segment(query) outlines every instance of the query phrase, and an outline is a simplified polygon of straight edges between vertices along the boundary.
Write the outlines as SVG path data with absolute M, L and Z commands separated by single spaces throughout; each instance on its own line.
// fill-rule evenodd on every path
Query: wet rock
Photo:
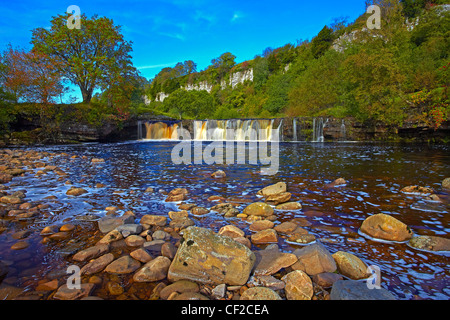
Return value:
M 291 199 L 291 193 L 287 192 L 281 192 L 283 193 L 279 193 L 267 196 L 265 199 L 265 202 L 274 205 L 278 205 L 287 202 Z
M 187 217 L 183 218 L 177 219 L 170 221 L 169 225 L 173 228 L 184 229 L 195 225 L 195 222 L 191 219 Z
M 329 251 L 320 243 L 316 242 L 317 243 L 312 244 L 300 249 L 297 249 L 292 253 L 297 257 L 298 261 L 291 267 L 295 270 L 301 270 L 305 272 L 309 275 L 314 275 L 325 272 L 336 272 L 337 266 L 333 257 Z
M 101 271 L 114 260 L 114 258 L 113 254 L 109 253 L 106 254 L 101 256 L 91 261 L 82 268 L 81 268 L 80 272 L 83 276 L 83 274 L 88 275 L 92 275 Z
M 442 187 L 445 189 L 450 189 L 450 176 L 449 178 L 445 178 L 442 182 Z
M 91 293 L 94 288 L 95 285 L 91 283 L 80 284 L 80 289 L 68 288 L 67 284 L 62 285 L 58 290 L 53 297 L 54 299 L 59 300 L 77 300 L 86 297 Z
M 225 216 L 226 217 L 233 217 L 239 214 L 239 210 L 236 209 L 233 204 L 227 203 L 222 203 L 212 207 L 211 210 L 219 213 L 220 214 Z
M 15 243 L 9 248 L 12 250 L 20 250 L 25 249 L 29 247 L 29 243 L 25 241 L 20 241 Z
M 124 224 L 117 227 L 115 228 L 120 232 L 121 232 L 124 237 L 128 237 L 130 235 L 135 235 L 140 234 L 143 230 L 143 229 L 142 225 L 138 224 Z
M 91 161 L 91 163 L 103 163 L 106 161 L 102 158 L 93 158 Z
M 163 216 L 155 215 L 146 215 L 141 218 L 140 223 L 141 225 L 158 226 L 163 227 L 166 225 L 167 221 L 167 217 Z
M 392 241 L 404 241 L 409 239 L 412 237 L 412 233 L 408 226 L 402 222 L 395 218 L 389 215 L 385 214 L 375 214 L 365 219 L 361 226 L 360 230 L 364 233 L 374 238 Z
M 265 197 L 272 195 L 281 193 L 286 192 L 287 188 L 286 183 L 282 182 L 278 182 L 278 183 L 266 187 L 262 189 L 257 192 L 257 195 L 261 195 Z
M 379 289 L 369 289 L 366 282 L 350 280 L 339 280 L 334 283 L 330 295 L 330 299 L 333 300 L 395 300 L 395 298 L 390 292 L 383 288 Z
M 212 176 L 210 177 L 217 179 L 224 178 L 226 177 L 226 173 L 222 170 L 218 170 L 210 175 Z
M 338 251 L 332 255 L 336 263 L 339 273 L 349 278 L 354 280 L 365 279 L 371 275 L 367 271 L 368 266 L 360 259 L 354 255 L 348 252 Z
M 123 239 L 123 235 L 117 230 L 112 230 L 103 237 L 97 244 L 109 244 L 120 240 Z
M 309 276 L 304 272 L 300 270 L 295 270 L 282 277 L 282 281 L 286 282 L 285 290 L 287 300 L 311 300 L 314 293 L 312 282 Z
M 265 230 L 259 231 L 252 235 L 251 238 L 251 242 L 255 244 L 278 243 L 278 239 L 277 232 L 273 229 L 267 229 Z
M 134 247 L 138 247 L 143 245 L 146 241 L 145 239 L 137 235 L 131 235 L 126 238 L 125 239 L 125 244 L 126 242 L 127 246 Z
M 22 202 L 21 198 L 13 196 L 4 196 L 0 198 L 0 202 L 7 204 L 18 204 L 22 203 Z
M 243 214 L 247 215 L 248 216 L 258 216 L 267 217 L 273 215 L 274 211 L 272 207 L 269 205 L 265 203 L 261 202 L 257 202 L 249 205 L 243 210 Z
M 195 207 L 191 209 L 191 213 L 194 215 L 199 216 L 204 215 L 209 213 L 209 210 L 205 208 L 201 207 Z
M 170 281 L 175 281 L 183 279 L 204 283 L 215 284 L 241 285 L 245 284 L 249 276 L 255 261 L 255 255 L 245 246 L 228 237 L 221 236 L 208 229 L 195 227 L 189 227 L 183 231 L 183 241 L 177 252 L 169 269 L 168 277 Z
M 298 226 L 296 223 L 287 221 L 289 222 L 284 222 L 274 227 L 274 230 L 280 233 L 287 234 L 293 233 L 298 227 Z
M 152 235 L 152 239 L 155 240 L 170 240 L 171 236 L 166 232 L 162 230 L 156 230 Z
M 270 275 L 274 274 L 280 270 L 288 267 L 296 263 L 298 259 L 294 254 L 281 252 L 276 248 L 254 251 L 255 257 L 256 257 L 254 269 L 253 274 L 257 276 L 262 275 Z
M 417 236 L 410 239 L 409 244 L 411 246 L 417 249 L 431 251 L 450 251 L 450 239 L 434 236 Z
M 278 293 L 273 290 L 269 288 L 263 287 L 253 287 L 248 289 L 241 295 L 241 296 L 240 300 L 282 300 Z
M 79 196 L 89 192 L 82 188 L 78 188 L 74 187 L 70 189 L 66 192 L 67 195 L 72 196 Z
M 347 181 L 343 178 L 339 178 L 335 180 L 334 180 L 332 184 L 335 186 L 338 186 L 347 184 Z
M 280 210 L 298 210 L 302 209 L 302 205 L 298 202 L 285 202 L 287 203 L 278 204 L 275 209 Z
M 75 225 L 71 224 L 64 224 L 64 225 L 60 227 L 59 231 L 62 232 L 70 232 L 74 230 L 76 228 Z
M 73 256 L 73 260 L 80 262 L 88 261 L 89 260 L 94 259 L 108 252 L 109 250 L 109 244 L 100 244 L 80 251 Z
M 218 300 L 224 298 L 226 293 L 226 284 L 220 284 L 213 289 L 211 293 L 212 298 Z
M 3 184 L 11 182 L 13 177 L 12 175 L 5 173 L 0 173 L 0 184 Z
M 57 289 L 59 284 L 57 279 L 55 279 L 53 280 L 41 283 L 34 289 L 37 291 L 53 291 Z
M 163 280 L 167 277 L 167 273 L 171 262 L 168 258 L 163 256 L 159 256 L 145 264 L 143 267 L 134 274 L 133 279 L 136 282 L 151 282 Z
M 249 228 L 252 231 L 260 231 L 268 229 L 272 229 L 274 226 L 274 222 L 273 222 L 269 220 L 260 220 L 252 223 Z
M 106 272 L 114 274 L 127 274 L 131 273 L 135 271 L 141 266 L 140 262 L 127 255 L 122 257 L 121 257 L 114 261 L 109 264 L 105 269 Z
M 293 242 L 294 242 L 304 245 L 302 244 L 307 244 L 316 241 L 316 237 L 315 236 L 311 234 L 306 234 L 296 233 L 289 236 L 288 241 Z
M 166 257 L 172 260 L 175 256 L 176 255 L 177 249 L 172 243 L 168 242 L 167 242 L 163 244 L 161 248 L 161 255 Z
M 315 274 L 312 279 L 317 284 L 324 288 L 328 288 L 333 286 L 333 285 L 336 281 L 343 280 L 342 276 L 338 274 L 329 272 L 325 272 L 323 273 Z
M 174 220 L 183 218 L 187 218 L 188 216 L 188 212 L 185 210 L 181 210 L 183 211 L 170 211 L 168 214 L 170 219 Z
M 245 236 L 245 232 L 233 225 L 226 225 L 219 230 L 218 234 L 223 236 L 227 236 L 233 238 L 241 237 Z
M 167 300 L 170 295 L 174 292 L 176 292 L 180 294 L 183 293 L 188 292 L 192 292 L 196 293 L 200 291 L 200 289 L 198 285 L 194 282 L 186 280 L 181 280 L 173 283 L 167 286 L 160 291 L 160 298 L 164 300 Z
M 161 251 L 162 247 L 165 243 L 165 241 L 163 240 L 151 240 L 153 241 L 145 242 L 143 245 L 143 246 L 146 250 L 153 251 Z
M 178 188 L 169 192 L 168 196 L 165 201 L 168 202 L 175 202 L 182 201 L 187 199 L 187 195 L 188 193 L 187 189 L 183 188 Z
M 434 190 L 430 188 L 426 187 L 418 186 L 408 186 L 401 189 L 402 194 L 403 193 L 413 194 L 422 195 L 429 195 L 435 192 L 434 191 Z
M 107 215 L 98 220 L 98 226 L 101 232 L 103 233 L 107 233 L 115 229 L 120 226 L 127 224 L 134 224 L 135 217 L 131 215 L 124 215 L 119 217 L 115 217 L 110 215 Z
M 248 284 L 256 286 L 261 286 L 269 288 L 273 290 L 281 290 L 285 288 L 285 283 L 282 281 L 270 275 L 253 275 L 248 282 Z
M 143 263 L 146 263 L 152 260 L 153 258 L 153 256 L 144 248 L 140 248 L 135 250 L 130 253 L 130 256 L 136 260 L 137 260 Z
M 21 230 L 23 231 L 19 231 L 12 234 L 12 238 L 18 240 L 24 239 L 26 238 L 32 233 L 31 230 Z

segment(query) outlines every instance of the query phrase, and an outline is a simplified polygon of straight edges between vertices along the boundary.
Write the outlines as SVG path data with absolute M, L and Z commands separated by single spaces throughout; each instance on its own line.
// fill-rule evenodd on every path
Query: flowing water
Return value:
M 176 204 L 164 202 L 165 196 L 158 192 L 151 194 L 143 193 L 147 187 L 168 191 L 179 187 L 188 188 L 190 195 L 188 202 L 209 208 L 217 203 L 206 200 L 212 195 L 224 196 L 228 202 L 238 203 L 240 213 L 248 203 L 258 201 L 256 192 L 265 186 L 281 181 L 286 182 L 292 195 L 291 201 L 299 201 L 304 207 L 300 211 L 275 211 L 278 223 L 300 217 L 309 221 L 312 225 L 305 228 L 325 245 L 331 253 L 341 250 L 355 254 L 368 264 L 381 267 L 382 286 L 394 293 L 398 299 L 450 299 L 450 271 L 448 255 L 415 250 L 404 243 L 384 243 L 366 239 L 357 232 L 365 218 L 376 213 L 390 214 L 408 225 L 416 235 L 433 235 L 448 238 L 450 233 L 449 196 L 441 187 L 442 180 L 450 175 L 450 148 L 446 146 L 346 143 L 280 143 L 280 170 L 275 176 L 262 176 L 258 165 L 176 165 L 171 162 L 171 150 L 178 143 L 171 141 L 139 142 L 44 147 L 38 150 L 78 155 L 78 158 L 54 157 L 50 164 L 57 165 L 69 174 L 61 180 L 53 173 L 37 177 L 31 174 L 16 178 L 9 184 L 10 190 L 26 190 L 26 200 L 48 204 L 47 217 L 30 222 L 17 223 L 11 229 L 0 234 L 0 260 L 7 261 L 11 269 L 3 282 L 32 292 L 39 280 L 52 274 L 61 274 L 71 262 L 66 256 L 72 245 L 85 246 L 94 244 L 96 228 L 94 220 L 104 215 L 106 206 L 116 206 L 124 211 L 133 210 L 138 218 L 147 214 L 165 214 L 176 209 Z M 77 224 L 77 232 L 73 239 L 42 244 L 39 232 L 46 225 L 68 223 Z M 205 216 L 193 218 L 197 226 L 204 226 L 218 231 L 223 225 L 234 224 L 250 234 L 247 222 L 237 218 L 228 218 L 212 213 Z M 443 202 L 427 201 L 424 197 L 400 193 L 402 187 L 416 185 L 434 188 Z M 32 243 L 28 248 L 18 251 L 10 250 L 10 245 L 17 241 L 12 238 L 13 232 L 29 229 L 32 233 L 26 240 Z M 85 188 L 89 193 L 75 198 L 65 195 L 70 186 L 65 183 L 69 179 L 75 186 Z M 283 251 L 290 252 L 302 246 L 286 242 L 281 236 L 278 243 Z M 210 174 L 218 169 L 224 169 L 227 179 L 211 179 Z M 330 183 L 339 177 L 346 178 L 347 185 L 331 188 Z M 104 164 L 93 165 L 81 156 L 106 159 Z M 105 184 L 104 188 L 94 188 L 97 183 Z

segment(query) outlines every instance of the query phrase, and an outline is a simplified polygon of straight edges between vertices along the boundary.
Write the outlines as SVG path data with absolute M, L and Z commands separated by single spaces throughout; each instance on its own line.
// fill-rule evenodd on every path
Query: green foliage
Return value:
M 211 114 L 214 109 L 210 107 L 213 105 L 213 100 L 212 96 L 205 91 L 189 91 L 178 89 L 165 99 L 163 103 L 164 107 L 163 111 L 168 112 L 178 118 L 195 118 L 199 119 L 208 118 Z
M 332 29 L 327 26 L 325 26 L 311 42 L 311 51 L 313 55 L 315 58 L 319 58 L 321 56 L 328 50 L 335 38 Z
M 9 131 L 9 127 L 11 123 L 15 120 L 15 115 L 13 105 L 14 101 L 15 103 L 15 98 L 13 94 L 6 92 L 0 85 L 0 134 L 3 134 Z

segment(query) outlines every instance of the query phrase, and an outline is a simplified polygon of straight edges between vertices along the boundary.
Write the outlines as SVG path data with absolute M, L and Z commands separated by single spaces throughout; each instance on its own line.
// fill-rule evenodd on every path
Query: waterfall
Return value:
M 298 141 L 297 132 L 297 123 L 296 118 L 293 118 L 293 132 L 292 141 Z
M 313 121 L 313 138 L 312 142 L 324 142 L 324 138 L 323 133 L 324 123 L 323 118 L 317 118 L 319 119 L 314 118 Z
M 228 120 L 198 120 L 193 122 L 194 140 L 203 141 L 240 141 L 251 140 L 270 141 L 274 139 L 274 131 L 278 131 L 273 129 L 274 120 L 258 119 L 240 120 L 242 119 L 232 119 Z M 227 129 L 231 129 L 233 132 L 227 132 Z M 232 133 L 232 136 L 227 135 Z
M 137 124 L 137 139 L 139 140 L 143 139 L 142 130 L 142 121 L 139 120 Z
M 147 140 L 179 140 L 179 128 L 182 123 L 176 123 L 154 122 L 145 122 L 146 131 L 145 138 Z M 138 138 L 143 137 L 142 132 L 142 124 L 139 124 L 140 120 L 138 123 Z
M 346 130 L 345 121 L 346 120 L 342 119 L 341 129 L 340 131 L 340 135 L 341 137 L 340 136 L 341 141 L 346 141 Z

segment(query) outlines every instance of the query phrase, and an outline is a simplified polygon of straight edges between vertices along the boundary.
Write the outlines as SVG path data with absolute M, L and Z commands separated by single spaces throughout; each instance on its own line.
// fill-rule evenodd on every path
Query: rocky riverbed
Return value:
M 135 187 L 121 169 L 139 177 L 139 169 L 108 166 L 109 158 L 96 155 L 24 149 L 0 149 L 0 299 L 66 299 L 223 300 L 257 300 L 422 299 L 421 294 L 415 294 L 414 285 L 401 285 L 401 290 L 411 294 L 399 295 L 392 272 L 396 268 L 396 276 L 401 280 L 413 254 L 426 261 L 436 260 L 437 281 L 441 297 L 448 295 L 449 270 L 440 267 L 448 262 L 450 240 L 445 236 L 432 235 L 417 223 L 411 226 L 400 220 L 395 214 L 366 212 L 364 219 L 355 219 L 352 226 L 332 225 L 322 218 L 328 214 L 308 204 L 309 195 L 297 191 L 299 184 L 285 177 L 253 188 L 251 192 L 211 194 L 211 185 L 227 181 L 229 173 L 226 169 L 203 168 L 201 179 L 178 186 L 154 182 L 149 186 Z M 437 204 L 446 211 L 448 207 L 449 180 L 440 181 L 439 192 L 423 186 L 401 186 L 398 195 L 414 195 Z M 322 189 L 333 194 L 346 188 L 351 193 L 352 183 L 338 176 L 334 180 L 323 183 Z M 370 289 L 366 280 L 373 275 L 368 267 L 376 265 L 381 269 L 381 289 Z M 395 260 L 392 265 L 380 263 L 371 256 L 367 260 L 367 252 L 371 250 L 385 256 L 392 246 Z M 81 271 L 80 288 L 69 287 L 73 280 L 71 268 Z M 402 252 L 413 250 L 407 257 L 401 257 Z

